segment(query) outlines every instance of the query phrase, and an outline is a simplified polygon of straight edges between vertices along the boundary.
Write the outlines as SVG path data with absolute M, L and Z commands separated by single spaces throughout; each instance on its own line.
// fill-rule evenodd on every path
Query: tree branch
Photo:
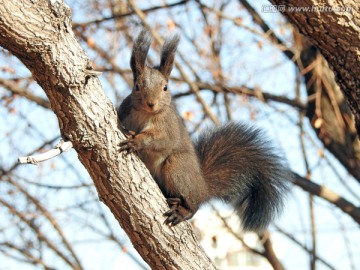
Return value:
M 74 28 L 81 27 L 93 24 L 97 24 L 111 20 L 124 18 L 135 14 L 135 10 L 134 12 L 133 10 L 128 12 L 120 14 L 117 14 L 113 16 L 103 17 L 103 18 L 90 21 L 82 23 L 73 23 L 73 26 Z M 150 7 L 152 8 L 145 9 L 141 11 L 144 13 L 148 13 L 157 10 L 162 9 L 169 8 L 186 4 L 190 0 L 184 0 L 170 4 L 166 4 Z
M 30 100 L 43 107 L 43 108 L 50 109 L 50 104 L 48 100 L 44 99 L 33 94 L 23 89 L 18 85 L 14 82 L 12 82 L 8 79 L 1 79 L 0 77 L 0 85 L 1 85 L 6 88 L 14 94 L 16 94 L 24 97 Z
M 81 161 L 90 174 L 98 191 L 100 199 L 108 206 L 131 240 L 136 250 L 151 267 L 157 269 L 214 269 L 214 266 L 200 247 L 188 223 L 184 223 L 172 228 L 162 224 L 164 219 L 162 215 L 167 209 L 165 200 L 158 187 L 141 161 L 134 155 L 125 156 L 118 151 L 118 145 L 125 137 L 119 132 L 117 115 L 113 106 L 102 90 L 98 78 L 86 71 L 93 70 L 90 61 L 78 43 L 72 31 L 70 9 L 61 1 L 52 1 L 40 0 L 35 3 L 29 0 L 10 1 L 0 0 L 0 44 L 21 60 L 29 69 L 35 79 L 44 90 L 58 119 L 61 132 L 64 138 L 71 141 Z
M 356 223 L 360 224 L 360 208 L 355 206 L 355 205 L 345 199 L 335 192 L 324 186 L 321 186 L 295 173 L 294 174 L 294 184 L 300 187 L 304 190 L 320 197 L 333 204 L 339 208 L 353 218 Z

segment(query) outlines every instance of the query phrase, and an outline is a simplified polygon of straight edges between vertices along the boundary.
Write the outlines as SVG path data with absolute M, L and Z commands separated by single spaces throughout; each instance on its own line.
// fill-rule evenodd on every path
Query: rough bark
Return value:
M 291 23 L 298 28 L 300 32 L 310 39 L 313 45 L 317 47 L 326 59 L 333 70 L 335 74 L 336 80 L 344 94 L 355 118 L 358 135 L 360 135 L 360 33 L 360 3 L 357 1 L 344 1 L 336 0 L 332 1 L 324 0 L 309 0 L 305 1 L 287 0 L 270 0 L 270 2 L 278 6 L 280 11 L 284 14 Z M 303 9 L 294 9 L 294 7 L 303 7 Z M 326 12 L 324 8 L 328 8 Z
M 72 142 L 80 160 L 88 171 L 97 189 L 100 198 L 110 209 L 131 240 L 135 248 L 147 263 L 154 269 L 214 269 L 214 266 L 199 246 L 190 226 L 186 222 L 172 229 L 162 224 L 164 219 L 162 213 L 168 208 L 159 189 L 142 163 L 133 155 L 125 156 L 119 153 L 117 146 L 124 137 L 118 130 L 117 116 L 113 106 L 102 90 L 98 78 L 93 74 L 90 61 L 74 37 L 71 26 L 71 11 L 62 1 L 51 1 L 41 0 L 37 1 L 25 0 L 14 1 L 0 0 L 0 45 L 8 50 L 21 60 L 30 70 L 34 78 L 44 90 L 58 119 L 62 135 Z

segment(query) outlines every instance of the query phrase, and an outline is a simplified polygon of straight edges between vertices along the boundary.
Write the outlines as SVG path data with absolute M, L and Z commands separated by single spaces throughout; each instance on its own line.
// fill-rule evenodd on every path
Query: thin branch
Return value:
M 10 183 L 17 188 L 20 192 L 24 194 L 28 200 L 32 202 L 41 213 L 49 222 L 53 227 L 60 237 L 63 243 L 74 259 L 77 264 L 81 267 L 81 263 L 75 252 L 72 247 L 68 240 L 66 238 L 60 226 L 53 215 L 46 209 L 38 199 L 33 196 L 23 187 L 17 182 L 12 180 L 11 178 L 8 178 L 8 182 Z
M 292 235 L 290 233 L 286 232 L 279 227 L 277 226 L 275 226 L 278 231 L 285 236 L 294 243 L 310 254 L 313 252 L 303 244 Z M 316 259 L 320 262 L 326 266 L 330 269 L 332 270 L 336 270 L 335 268 L 326 261 L 317 255 L 316 254 Z
M 267 259 L 272 266 L 274 270 L 283 270 L 285 269 L 279 260 L 273 248 L 273 245 L 271 240 L 269 231 L 266 231 L 260 235 L 258 235 L 259 239 L 262 243 L 264 248 L 264 254 Z
M 306 105 L 297 99 L 290 99 L 284 96 L 275 95 L 267 92 L 264 92 L 259 89 L 255 89 L 244 86 L 235 86 L 231 87 L 226 85 L 216 84 L 212 84 L 200 82 L 194 82 L 197 86 L 199 90 L 210 90 L 216 93 L 224 93 L 241 94 L 257 98 L 264 101 L 270 100 L 289 105 L 300 110 L 306 110 Z M 192 91 L 188 91 L 188 92 L 177 94 L 172 97 L 177 98 L 184 96 L 192 95 Z M 182 81 L 181 79 L 177 78 L 171 78 L 175 81 Z
M 0 85 L 4 86 L 5 88 L 13 93 L 26 98 L 34 102 L 42 107 L 47 109 L 51 109 L 50 102 L 47 100 L 37 96 L 27 91 L 22 88 L 16 83 L 12 81 L 9 79 L 4 79 L 0 78 Z
M 93 186 L 94 185 L 92 182 L 75 185 L 65 185 L 67 186 L 61 185 L 56 185 L 44 184 L 33 181 L 31 181 L 22 177 L 19 179 L 28 184 L 39 187 L 48 189 L 61 190 L 67 189 L 70 190 L 74 190 L 82 188 L 88 188 Z
M 212 204 L 210 204 L 217 217 L 222 221 L 223 225 L 231 235 L 232 235 L 241 242 L 245 249 L 246 249 L 251 252 L 261 256 L 268 260 L 268 261 L 272 266 L 274 270 L 284 270 L 284 268 L 281 263 L 278 259 L 272 247 L 272 244 L 270 238 L 270 233 L 266 230 L 262 235 L 258 235 L 260 240 L 263 240 L 262 243 L 264 247 L 264 251 L 260 251 L 257 249 L 253 248 L 248 245 L 240 234 L 234 231 L 227 221 Z
M 228 232 L 241 242 L 245 249 L 246 249 L 256 254 L 264 257 L 265 255 L 265 253 L 258 250 L 249 246 L 239 234 L 233 230 L 226 220 L 212 204 L 210 204 L 217 217 L 222 221 L 224 226 L 228 231 Z
M 352 203 L 348 201 L 335 192 L 328 188 L 324 186 L 319 185 L 301 176 L 296 173 L 293 173 L 294 177 L 294 184 L 300 187 L 304 190 L 324 199 L 334 205 L 353 218 L 356 223 L 360 224 L 360 207 L 357 207 Z
M 280 38 L 279 39 L 276 35 L 262 18 L 254 8 L 250 5 L 248 1 L 244 0 L 239 0 L 239 1 L 248 11 L 252 17 L 254 22 L 258 24 L 264 32 L 268 34 L 269 38 L 274 44 L 279 45 L 284 48 L 288 48 L 287 47 Z M 282 51 L 287 58 L 292 61 L 295 62 L 296 55 L 289 49 L 283 49 Z
M 87 42 L 88 46 L 92 49 L 100 56 L 105 60 L 107 61 L 107 63 L 111 65 L 111 70 L 121 75 L 125 81 L 128 85 L 131 85 L 132 81 L 126 74 L 131 74 L 131 73 L 129 69 L 123 69 L 119 67 L 120 66 L 115 63 L 115 59 L 109 55 L 107 51 L 104 50 L 100 47 L 95 44 L 95 42 L 91 42 L 91 44 L 88 43 L 88 37 L 82 32 L 84 31 L 75 31 L 76 35 L 86 42 Z M 105 71 L 107 70 L 103 70 L 101 71 Z
M 55 270 L 56 268 L 48 266 L 44 261 L 40 258 L 35 257 L 34 255 L 30 253 L 28 248 L 22 248 L 8 242 L 2 242 L 1 241 L 0 246 L 6 247 L 9 249 L 17 251 L 19 253 L 27 259 L 22 260 L 21 258 L 20 258 L 11 254 L 0 248 L 1 252 L 7 256 L 15 260 L 16 261 L 23 261 L 27 263 L 31 263 L 35 265 L 40 265 L 46 270 Z
M 30 228 L 35 232 L 39 240 L 43 241 L 48 247 L 52 250 L 67 264 L 72 268 L 75 269 L 84 269 L 80 266 L 82 265 L 75 264 L 63 253 L 47 238 L 35 224 L 33 221 L 28 219 L 25 214 L 18 211 L 11 205 L 7 202 L 1 198 L 0 199 L 0 204 L 1 204 L 5 207 L 13 214 L 17 216 L 22 221 Z
M 30 163 L 35 165 L 39 163 L 40 162 L 53 158 L 59 155 L 64 152 L 68 151 L 74 147 L 70 141 L 65 141 L 61 140 L 54 148 L 41 154 L 34 156 L 19 157 L 18 162 L 21 163 Z
M 50 140 L 44 142 L 41 146 L 37 147 L 37 148 L 29 153 L 29 155 L 31 155 L 42 149 L 46 146 L 51 144 L 60 138 L 58 137 L 60 136 L 56 136 L 56 137 Z M 21 163 L 14 163 L 9 169 L 5 170 L 4 168 L 0 168 L 0 177 L 5 176 L 3 175 L 9 174 L 17 168 L 20 164 Z
M 100 24 L 100 23 L 115 19 L 119 19 L 134 15 L 136 11 L 130 11 L 125 13 L 113 15 L 114 16 L 105 17 L 82 23 L 73 23 L 73 28 L 75 28 L 87 26 L 93 24 Z M 157 10 L 162 9 L 169 8 L 186 4 L 190 0 L 184 0 L 170 4 L 166 4 L 150 7 L 152 8 L 145 9 L 141 11 L 144 13 L 148 13 Z
M 348 235 L 347 234 L 348 232 L 337 212 L 334 212 L 334 215 L 339 224 L 340 230 L 342 234 L 344 241 L 345 249 L 348 256 L 349 262 L 349 264 L 352 270 L 356 270 L 355 262 L 354 261 L 354 257 L 350 247 L 351 245 L 352 239 L 349 239 Z
M 308 195 L 309 201 L 310 225 L 311 227 L 312 249 L 312 252 L 310 258 L 310 268 L 311 270 L 315 270 L 316 268 L 316 262 L 317 252 L 316 245 L 317 247 L 316 234 L 316 228 L 315 219 L 314 206 L 313 195 L 310 191 Z M 304 138 L 303 121 L 304 115 L 300 111 L 299 115 L 299 119 L 300 139 L 299 137 L 300 142 L 301 150 L 303 156 L 304 164 L 305 162 L 306 175 L 309 181 L 311 174 L 311 172 L 307 156 L 306 147 L 305 148 Z

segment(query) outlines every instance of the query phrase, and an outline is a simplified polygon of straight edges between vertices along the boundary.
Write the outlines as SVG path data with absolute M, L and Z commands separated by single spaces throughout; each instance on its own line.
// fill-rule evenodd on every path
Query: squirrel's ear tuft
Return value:
M 163 46 L 161 56 L 161 60 L 159 68 L 159 71 L 167 78 L 168 78 L 170 74 L 174 64 L 175 55 L 180 39 L 179 33 L 174 35 L 166 39 Z
M 134 44 L 130 61 L 130 65 L 134 76 L 134 78 L 140 75 L 144 70 L 146 58 L 150 47 L 151 39 L 151 34 L 146 29 L 142 29 Z

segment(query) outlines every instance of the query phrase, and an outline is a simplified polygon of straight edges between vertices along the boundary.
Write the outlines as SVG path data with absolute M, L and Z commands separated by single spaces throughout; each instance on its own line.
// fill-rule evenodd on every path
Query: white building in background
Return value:
M 265 258 L 250 251 L 243 245 L 241 241 L 234 236 L 224 225 L 223 221 L 212 211 L 199 211 L 195 216 L 192 223 L 197 236 L 201 244 L 205 251 L 215 264 L 218 269 L 223 270 L 233 270 L 237 269 L 246 270 L 269 270 L 273 269 Z M 240 228 L 240 223 L 238 217 L 231 211 L 221 211 L 221 216 L 225 218 L 232 230 L 241 236 L 246 244 L 250 247 L 262 250 L 257 235 L 252 233 L 248 233 L 242 234 Z M 272 238 L 274 245 L 274 250 L 278 256 L 283 253 L 277 244 L 275 239 Z

